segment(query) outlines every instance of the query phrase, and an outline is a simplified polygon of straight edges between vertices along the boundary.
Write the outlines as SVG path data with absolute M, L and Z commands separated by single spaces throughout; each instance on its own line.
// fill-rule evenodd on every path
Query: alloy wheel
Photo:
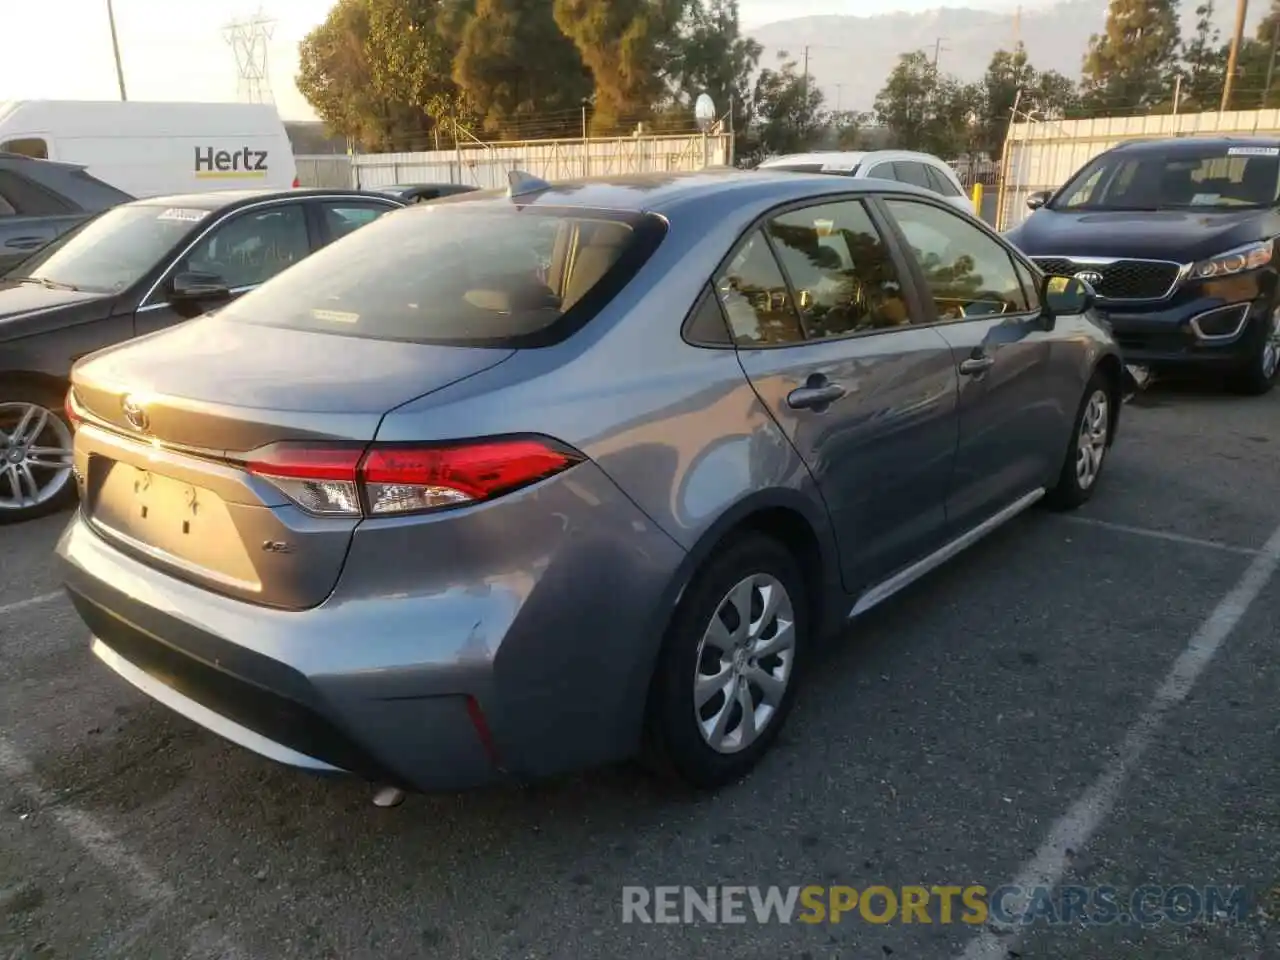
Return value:
M 1078 439 L 1076 463 L 1076 478 L 1081 490 L 1088 490 L 1095 482 L 1100 472 L 1105 454 L 1109 428 L 1109 398 L 1103 389 L 1095 389 L 1088 399 L 1082 415 Z
M 767 574 L 755 574 L 740 581 L 722 598 L 700 641 L 694 675 L 694 711 L 705 744 L 720 754 L 736 753 L 752 745 L 775 718 L 792 676 L 796 638 L 795 618 L 791 598 L 779 580 Z
M 1280 307 L 1270 315 L 1266 338 L 1264 342 L 1261 358 L 1262 375 L 1264 380 L 1270 380 L 1275 376 L 1280 365 Z
M 42 506 L 59 495 L 69 482 L 72 469 L 73 443 L 70 429 L 57 414 L 38 404 L 23 402 L 0 402 L 0 513 L 22 511 Z

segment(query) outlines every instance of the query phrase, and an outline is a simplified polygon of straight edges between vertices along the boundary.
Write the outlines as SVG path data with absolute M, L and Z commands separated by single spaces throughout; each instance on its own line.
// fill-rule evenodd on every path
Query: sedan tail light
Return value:
M 68 389 L 64 399 L 64 414 L 66 419 L 73 430 L 82 422 L 83 416 L 75 394 L 74 387 Z
M 319 516 L 372 517 L 409 514 L 485 502 L 559 473 L 586 459 L 580 452 L 546 437 L 520 436 L 426 445 L 397 443 L 365 445 L 282 442 L 256 451 L 245 463 L 246 470 L 272 484 L 306 512 Z

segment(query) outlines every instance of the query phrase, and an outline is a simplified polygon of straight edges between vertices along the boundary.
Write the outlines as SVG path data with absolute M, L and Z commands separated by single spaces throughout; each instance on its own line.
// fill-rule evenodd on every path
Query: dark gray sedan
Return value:
M 18 154 L 0 153 L 0 274 L 5 272 L 40 249 L 49 242 L 93 214 L 133 199 L 127 194 L 92 176 L 80 165 L 33 158 Z
M 528 778 L 639 755 L 690 783 L 711 788 L 746 774 L 778 736 L 817 643 L 1040 500 L 1070 510 L 1093 495 L 1118 423 L 1123 371 L 1113 338 L 1090 314 L 1092 292 L 1080 280 L 1046 277 L 984 225 L 923 190 L 883 181 L 750 172 L 633 177 L 552 185 L 517 177 L 509 194 L 476 193 L 418 206 L 370 224 L 211 315 L 79 362 L 70 397 L 81 508 L 58 544 L 67 586 L 102 662 L 152 697 L 238 744 L 300 769 L 352 773 L 397 789 L 457 788 L 503 777 Z

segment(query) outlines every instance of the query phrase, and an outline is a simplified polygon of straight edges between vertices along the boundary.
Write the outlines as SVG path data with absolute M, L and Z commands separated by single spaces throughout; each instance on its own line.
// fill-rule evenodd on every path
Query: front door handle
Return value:
M 961 362 L 959 366 L 959 371 L 962 375 L 971 376 L 975 376 L 984 373 L 993 366 L 995 362 L 995 358 L 988 356 L 981 356 L 979 357 L 972 357 Z
M 5 242 L 5 247 L 22 250 L 30 250 L 41 246 L 46 242 L 46 238 L 35 236 L 26 236 L 22 237 L 15 237 Z
M 847 389 L 839 384 L 824 381 L 817 383 L 811 377 L 810 384 L 796 389 L 790 392 L 787 397 L 787 404 L 794 409 L 821 409 L 842 398 L 848 393 Z

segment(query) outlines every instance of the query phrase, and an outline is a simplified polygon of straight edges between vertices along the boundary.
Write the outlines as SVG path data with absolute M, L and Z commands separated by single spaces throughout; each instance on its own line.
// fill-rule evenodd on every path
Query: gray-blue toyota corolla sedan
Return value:
M 747 772 L 779 734 L 817 642 L 1038 501 L 1074 508 L 1093 494 L 1121 412 L 1122 364 L 1110 334 L 1090 313 L 1092 291 L 1079 280 L 1046 276 L 987 227 L 930 194 L 899 183 L 800 174 L 727 171 L 548 184 L 515 174 L 511 190 L 473 193 L 392 213 L 319 252 L 215 313 L 79 361 L 68 400 L 81 505 L 58 545 L 67 587 L 101 661 L 155 699 L 233 742 L 300 769 L 354 774 L 396 788 L 455 789 L 505 777 L 530 778 L 640 755 L 697 787 L 718 786 Z

